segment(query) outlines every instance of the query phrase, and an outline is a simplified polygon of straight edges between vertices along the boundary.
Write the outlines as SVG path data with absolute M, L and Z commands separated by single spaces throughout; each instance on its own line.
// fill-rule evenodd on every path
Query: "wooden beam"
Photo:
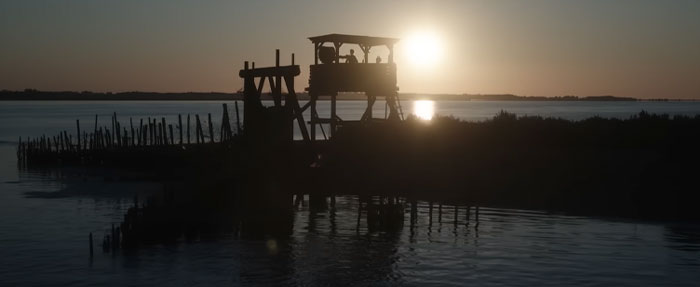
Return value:
M 252 77 L 267 77 L 272 76 L 274 77 L 279 76 L 283 77 L 290 76 L 298 76 L 300 73 L 300 69 L 298 65 L 291 65 L 289 66 L 271 67 L 239 70 L 239 75 L 242 79 L 249 76 Z
M 293 85 L 294 85 L 294 77 L 285 77 L 285 82 L 287 86 L 288 94 L 288 101 L 290 101 L 291 106 L 293 109 L 294 115 L 296 118 L 299 125 L 300 131 L 305 142 L 310 143 L 310 138 L 307 129 L 306 124 L 303 118 L 302 112 L 298 102 L 297 96 L 295 93 Z
M 308 101 L 305 105 L 301 107 L 301 111 L 303 112 L 311 106 L 311 101 Z
M 258 85 L 257 90 L 259 94 L 262 94 L 262 90 L 264 86 L 265 80 L 266 78 L 265 77 L 261 77 L 260 81 Z

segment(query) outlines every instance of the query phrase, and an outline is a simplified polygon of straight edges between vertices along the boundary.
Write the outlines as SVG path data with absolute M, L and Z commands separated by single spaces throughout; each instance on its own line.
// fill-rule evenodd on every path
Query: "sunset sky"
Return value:
M 511 93 L 526 96 L 586 96 L 609 95 L 645 98 L 700 98 L 700 1 L 621 0 L 617 1 L 364 1 L 186 1 L 164 0 L 141 1 L 121 0 L 47 1 L 1 0 L 0 9 L 0 89 L 78 90 L 105 91 L 156 91 L 161 92 L 208 91 L 231 92 L 240 89 L 243 81 L 236 75 L 245 60 L 255 61 L 257 66 L 274 65 L 274 48 L 282 49 L 282 64 L 289 63 L 292 51 L 303 70 L 296 86 L 306 88 L 309 63 L 313 63 L 313 47 L 307 37 L 333 33 L 396 37 L 404 39 L 396 47 L 400 91 L 426 93 Z M 430 41 L 428 52 L 415 52 L 415 40 Z

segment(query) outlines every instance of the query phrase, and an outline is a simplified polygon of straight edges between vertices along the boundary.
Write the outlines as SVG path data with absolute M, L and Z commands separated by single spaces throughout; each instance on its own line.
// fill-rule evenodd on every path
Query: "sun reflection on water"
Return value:
M 434 101 L 428 100 L 418 100 L 413 102 L 413 114 L 419 118 L 419 119 L 428 121 L 432 119 L 434 115 L 435 111 L 434 105 Z

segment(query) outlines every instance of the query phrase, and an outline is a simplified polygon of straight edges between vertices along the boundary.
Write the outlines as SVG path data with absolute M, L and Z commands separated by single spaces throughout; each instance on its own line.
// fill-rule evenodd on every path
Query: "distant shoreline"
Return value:
M 143 92 L 129 92 L 111 93 L 56 91 L 41 91 L 28 89 L 23 91 L 0 91 L 0 101 L 226 101 L 243 100 L 243 93 L 199 92 L 171 93 Z M 613 101 L 617 102 L 622 101 L 628 102 L 635 101 L 698 101 L 698 99 L 641 99 L 606 95 L 602 96 L 582 97 L 569 96 L 555 97 L 528 97 L 509 94 L 490 94 L 486 95 L 476 94 L 425 94 L 407 93 L 398 95 L 401 100 L 432 100 L 463 101 Z M 338 100 L 348 101 L 355 100 L 366 100 L 365 94 L 339 94 Z M 308 93 L 298 93 L 299 100 L 308 100 Z M 273 100 L 267 93 L 261 97 L 265 100 Z

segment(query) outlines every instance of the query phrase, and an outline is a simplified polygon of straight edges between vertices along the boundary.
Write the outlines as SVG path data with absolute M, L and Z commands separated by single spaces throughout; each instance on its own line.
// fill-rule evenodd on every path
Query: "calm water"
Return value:
M 208 102 L 129 102 L 95 103 L 86 102 L 52 103 L 0 102 L 0 286 L 88 285 L 92 286 L 215 285 L 461 285 L 592 285 L 619 286 L 660 285 L 697 286 L 700 279 L 700 226 L 669 222 L 643 222 L 546 214 L 542 212 L 481 208 L 478 229 L 473 215 L 468 226 L 462 209 L 455 221 L 452 207 L 446 207 L 440 223 L 435 215 L 430 222 L 426 203 L 421 203 L 417 225 L 411 227 L 407 215 L 404 227 L 394 232 L 369 232 L 364 222 L 356 229 L 356 198 L 339 198 L 336 211 L 312 212 L 301 206 L 294 214 L 293 233 L 289 238 L 243 239 L 230 235 L 216 238 L 147 247 L 130 254 L 104 254 L 97 249 L 92 261 L 88 255 L 87 234 L 92 231 L 99 240 L 111 223 L 120 220 L 136 191 L 161 190 L 157 183 L 106 182 L 99 177 L 75 180 L 69 171 L 45 173 L 19 171 L 16 164 L 14 142 L 20 137 L 54 134 L 57 129 L 73 130 L 77 116 L 86 129 L 92 129 L 95 113 L 99 113 L 102 126 L 109 123 L 109 113 L 116 111 L 123 122 L 130 117 L 162 115 L 171 117 L 178 113 L 211 113 L 215 120 L 220 119 L 220 104 Z M 643 110 L 675 114 L 700 114 L 700 103 L 437 102 L 433 104 L 435 112 L 472 120 L 483 120 L 503 109 L 519 114 L 542 115 L 578 119 L 592 115 L 625 117 Z M 362 102 L 343 102 L 339 110 L 341 117 L 360 117 Z M 27 196 L 39 192 L 63 192 L 64 196 L 53 198 Z M 403 103 L 407 112 L 413 109 L 413 103 Z M 382 106 L 374 115 L 383 115 Z M 66 180 L 55 180 L 64 175 Z

